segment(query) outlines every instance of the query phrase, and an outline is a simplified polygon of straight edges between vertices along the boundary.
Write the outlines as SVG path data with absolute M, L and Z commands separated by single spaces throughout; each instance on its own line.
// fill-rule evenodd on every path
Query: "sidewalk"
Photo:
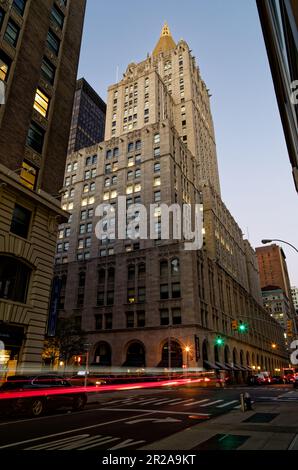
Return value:
M 222 449 L 231 450 L 298 450 L 298 403 L 280 403 L 272 402 L 270 403 L 255 403 L 252 411 L 243 412 L 239 410 L 233 410 L 221 416 L 191 427 L 161 440 L 141 448 L 140 450 L 198 450 L 211 449 L 218 450 Z M 244 422 L 250 418 L 254 421 L 251 422 Z M 264 422 L 267 418 L 271 422 Z

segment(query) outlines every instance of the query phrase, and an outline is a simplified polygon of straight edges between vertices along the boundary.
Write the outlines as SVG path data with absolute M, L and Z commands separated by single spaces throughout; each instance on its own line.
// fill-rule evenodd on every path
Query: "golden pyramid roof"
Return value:
M 162 31 L 158 42 L 153 52 L 153 56 L 157 56 L 159 53 L 166 52 L 175 48 L 176 44 L 172 37 L 167 23 L 165 23 L 162 29 Z

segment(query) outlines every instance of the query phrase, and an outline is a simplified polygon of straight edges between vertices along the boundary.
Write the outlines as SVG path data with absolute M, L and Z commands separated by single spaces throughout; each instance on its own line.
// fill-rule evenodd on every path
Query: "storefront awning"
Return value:
M 206 361 L 206 359 L 203 363 L 204 367 L 209 370 L 211 369 L 215 370 L 219 370 L 219 367 L 213 363 L 209 362 L 211 361 Z
M 226 371 L 230 370 L 230 367 L 223 363 L 217 362 L 216 363 L 216 364 L 220 370 L 226 370 Z

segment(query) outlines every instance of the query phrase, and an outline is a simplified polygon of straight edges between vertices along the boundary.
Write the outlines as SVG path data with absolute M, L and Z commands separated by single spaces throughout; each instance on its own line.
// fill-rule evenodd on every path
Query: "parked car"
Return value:
M 298 388 L 298 373 L 295 373 L 294 378 L 293 385 L 295 389 Z
M 75 412 L 83 409 L 87 401 L 87 394 L 75 391 L 75 386 L 68 380 L 62 377 L 54 375 L 42 375 L 34 376 L 10 376 L 0 389 L 0 414 L 28 414 L 34 417 L 40 416 L 47 411 L 51 411 L 63 407 L 71 408 Z M 41 391 L 40 395 L 31 397 L 16 397 L 1 399 L 1 394 L 9 392 L 25 392 L 28 391 Z M 73 388 L 73 392 L 62 393 L 65 388 Z M 58 389 L 61 393 L 51 394 L 49 391 Z
M 249 384 L 252 385 L 263 385 L 270 384 L 271 382 L 271 377 L 265 373 L 260 373 L 253 375 L 250 377 Z
M 92 374 L 87 373 L 87 380 L 85 381 L 86 372 L 84 371 L 80 371 L 75 375 L 71 376 L 69 380 L 73 385 L 84 386 L 86 381 L 86 386 L 94 386 L 99 387 L 99 386 L 107 384 L 107 378 L 105 377 L 101 374 Z
M 271 379 L 271 383 L 274 384 L 283 384 L 284 382 L 284 380 L 282 376 L 274 375 L 276 376 L 272 376 Z

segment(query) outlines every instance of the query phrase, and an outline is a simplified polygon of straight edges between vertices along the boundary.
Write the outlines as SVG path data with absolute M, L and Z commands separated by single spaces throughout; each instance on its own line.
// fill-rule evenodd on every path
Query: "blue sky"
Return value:
M 157 41 L 164 21 L 168 22 L 173 36 L 176 41 L 182 38 L 187 41 L 195 56 L 203 78 L 212 94 L 211 105 L 215 128 L 222 194 L 223 200 L 253 246 L 259 246 L 262 238 L 277 238 L 287 240 L 298 247 L 298 235 L 297 198 L 291 174 L 291 169 L 278 110 L 262 34 L 256 7 L 255 0 L 187 0 L 183 2 L 176 0 L 152 0 L 148 2 L 137 0 L 115 0 L 111 2 L 100 0 L 88 0 L 79 70 L 79 76 L 84 76 L 104 100 L 108 86 L 116 82 L 118 66 L 120 80 L 128 64 L 143 60 L 148 52 L 152 51 Z M 298 255 L 284 244 L 292 284 L 298 285 Z

